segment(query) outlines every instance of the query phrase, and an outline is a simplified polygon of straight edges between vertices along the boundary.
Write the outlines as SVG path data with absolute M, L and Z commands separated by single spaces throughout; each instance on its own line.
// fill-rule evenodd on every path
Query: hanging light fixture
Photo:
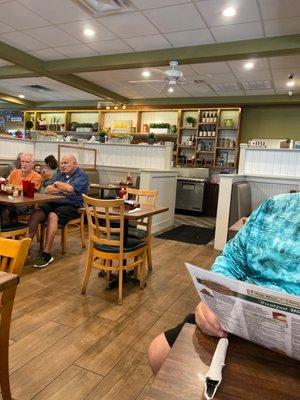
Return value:
M 118 105 L 116 104 L 115 103 L 114 109 L 117 110 L 118 109 Z

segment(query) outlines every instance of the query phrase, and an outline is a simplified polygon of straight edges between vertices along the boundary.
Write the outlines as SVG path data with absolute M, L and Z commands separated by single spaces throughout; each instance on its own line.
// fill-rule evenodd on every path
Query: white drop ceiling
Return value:
M 0 41 L 22 50 L 43 60 L 63 59 L 181 47 L 300 33 L 300 0 L 130 0 L 135 9 L 130 12 L 96 17 L 73 0 L 0 0 Z M 164 82 L 129 83 L 130 80 L 142 80 L 141 69 L 136 69 L 81 73 L 77 75 L 126 97 L 133 98 L 193 97 L 278 94 L 287 93 L 286 81 L 289 72 L 294 72 L 296 85 L 293 89 L 295 93 L 300 93 L 300 55 L 252 60 L 255 67 L 249 71 L 244 70 L 244 65 L 248 60 L 179 66 L 187 82 L 176 87 L 174 93 L 170 94 L 164 88 Z M 95 96 L 69 87 L 44 77 L 15 79 L 0 79 L 0 91 L 16 96 L 22 91 L 28 100 L 37 101 L 80 100 L 97 100 Z M 22 88 L 29 84 L 38 84 L 53 88 L 51 93 L 33 93 Z M 151 79 L 161 79 L 164 68 L 150 68 Z M 223 17 L 222 10 L 229 6 L 236 8 L 236 15 L 231 18 Z M 92 37 L 85 37 L 82 31 L 87 28 L 93 29 L 96 34 Z M 0 60 L 0 67 L 10 65 L 7 61 Z M 193 83 L 196 79 L 201 83 Z

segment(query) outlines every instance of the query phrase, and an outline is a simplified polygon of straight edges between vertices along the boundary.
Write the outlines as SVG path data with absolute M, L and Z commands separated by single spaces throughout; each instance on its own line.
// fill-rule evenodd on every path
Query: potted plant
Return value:
M 149 133 L 147 136 L 147 142 L 149 145 L 153 145 L 155 142 L 155 134 L 153 133 Z
M 193 128 L 196 122 L 196 118 L 195 118 L 191 116 L 187 116 L 186 119 L 186 123 L 188 128 Z
M 151 123 L 150 126 L 150 133 L 157 133 L 161 134 L 168 133 L 170 129 L 170 124 L 168 123 Z
M 99 138 L 99 142 L 104 143 L 105 141 L 105 139 L 108 133 L 106 130 L 102 129 L 98 132 Z
M 26 121 L 25 125 L 25 129 L 30 132 L 30 131 L 33 127 L 34 125 L 32 121 L 31 120 L 27 120 L 29 121 Z

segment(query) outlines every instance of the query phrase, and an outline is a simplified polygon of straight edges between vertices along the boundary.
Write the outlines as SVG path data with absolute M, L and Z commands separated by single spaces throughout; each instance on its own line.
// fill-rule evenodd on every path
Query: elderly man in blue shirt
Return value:
M 215 261 L 211 270 L 227 277 L 287 293 L 300 296 L 300 193 L 278 195 L 267 199 L 258 209 L 253 212 L 247 222 L 234 238 L 226 244 L 222 253 Z M 156 337 L 149 346 L 148 355 L 153 372 L 157 373 L 162 363 L 167 356 L 185 322 L 196 324 L 205 334 L 221 337 L 226 337 L 227 333 L 223 331 L 216 316 L 204 303 L 200 302 L 197 307 L 195 313 L 188 315 L 182 323 Z
M 47 220 L 47 227 L 46 238 L 42 253 L 33 266 L 39 268 L 45 267 L 54 260 L 51 251 L 58 226 L 62 227 L 70 221 L 78 216 L 78 208 L 83 206 L 82 194 L 86 194 L 88 190 L 88 175 L 78 167 L 76 158 L 70 154 L 66 154 L 61 158 L 60 167 L 60 171 L 56 177 L 50 181 L 45 190 L 45 194 L 61 194 L 66 196 L 66 199 L 58 202 L 52 202 L 41 205 L 40 208 L 34 210 L 29 221 L 29 235 L 32 239 L 36 232 L 39 222 Z

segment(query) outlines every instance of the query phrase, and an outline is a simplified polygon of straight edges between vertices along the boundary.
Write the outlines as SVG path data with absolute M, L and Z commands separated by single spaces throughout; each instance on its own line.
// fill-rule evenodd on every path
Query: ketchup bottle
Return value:
M 126 199 L 126 191 L 125 187 L 121 187 L 121 189 L 119 191 L 119 197 L 124 199 L 125 197 Z

